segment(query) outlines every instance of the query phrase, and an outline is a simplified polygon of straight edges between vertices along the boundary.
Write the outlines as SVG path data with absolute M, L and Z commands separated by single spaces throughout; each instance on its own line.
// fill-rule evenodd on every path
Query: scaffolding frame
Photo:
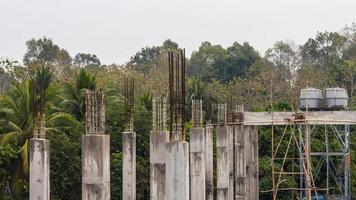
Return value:
M 338 199 L 351 200 L 350 169 L 350 125 L 356 125 L 356 113 L 351 111 L 331 111 L 319 112 L 321 111 L 296 113 L 288 112 L 263 112 L 259 113 L 247 112 L 238 113 L 244 118 L 242 124 L 249 125 L 271 126 L 271 155 L 272 189 L 267 192 L 272 192 L 273 200 L 278 199 L 278 194 L 287 191 L 291 191 L 291 199 L 303 199 L 310 200 L 320 195 L 324 196 L 337 195 Z M 286 187 L 282 187 L 283 183 L 288 177 L 294 179 L 300 186 Z M 319 148 L 311 141 L 322 138 L 324 142 L 322 149 Z M 284 127 L 282 133 L 277 136 L 275 129 L 277 127 Z M 291 169 L 285 169 L 287 161 L 292 165 Z M 325 170 L 326 174 L 320 173 Z

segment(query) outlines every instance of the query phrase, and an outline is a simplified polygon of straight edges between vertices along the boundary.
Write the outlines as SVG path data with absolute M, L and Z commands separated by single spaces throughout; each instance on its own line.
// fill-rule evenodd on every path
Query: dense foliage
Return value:
M 0 199 L 28 199 L 28 141 L 33 135 L 33 106 L 38 105 L 33 100 L 36 94 L 31 88 L 31 80 L 44 81 L 45 90 L 41 102 L 45 104 L 47 136 L 51 141 L 51 199 L 73 200 L 81 198 L 81 136 L 84 132 L 84 94 L 87 89 L 102 89 L 105 93 L 106 121 L 107 132 L 111 137 L 111 199 L 121 199 L 122 189 L 121 185 L 122 179 L 122 139 L 124 106 L 122 92 L 124 76 L 131 75 L 135 80 L 135 93 L 134 128 L 137 133 L 137 199 L 149 199 L 149 132 L 151 128 L 152 95 L 167 93 L 167 67 L 166 52 L 170 50 L 177 51 L 182 47 L 170 40 L 165 41 L 161 46 L 145 47 L 131 57 L 130 62 L 125 65 L 102 65 L 98 56 L 88 53 L 78 53 L 72 58 L 66 50 L 53 43 L 50 38 L 30 39 L 26 44 L 27 50 L 21 66 L 18 62 L 5 59 L 0 61 L 0 84 L 1 88 L 0 107 Z M 290 41 L 278 41 L 262 55 L 247 42 L 242 43 L 234 42 L 230 47 L 224 48 L 206 41 L 187 59 L 187 119 L 190 115 L 190 103 L 192 98 L 210 99 L 214 102 L 232 102 L 243 105 L 249 110 L 271 110 L 271 104 L 274 110 L 296 110 L 299 90 L 307 86 L 321 88 L 338 86 L 347 88 L 351 98 L 350 109 L 356 110 L 355 84 L 356 76 L 356 23 L 337 32 L 320 32 L 300 46 Z M 259 136 L 260 188 L 262 199 L 271 199 L 271 174 L 270 129 L 262 127 Z M 282 186 L 293 186 L 298 184 L 287 176 Z M 356 196 L 356 171 L 353 167 L 353 191 Z M 352 155 L 355 156 L 355 135 L 352 135 Z M 281 192 L 279 199 L 290 199 L 290 195 Z M 322 138 L 313 142 L 322 147 L 323 143 Z M 45 68 L 53 76 L 49 77 L 43 72 Z M 282 132 L 277 128 L 275 132 Z

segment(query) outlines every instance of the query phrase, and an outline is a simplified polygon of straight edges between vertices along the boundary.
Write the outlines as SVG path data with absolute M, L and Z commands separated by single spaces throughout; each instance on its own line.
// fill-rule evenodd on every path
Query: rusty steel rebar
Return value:
M 169 76 L 169 92 L 170 114 L 170 123 L 169 128 L 171 136 L 170 139 L 180 141 L 185 139 L 185 133 L 184 135 L 185 125 L 185 49 L 179 51 L 179 53 L 175 53 L 171 51 L 168 52 Z
M 105 134 L 105 113 L 104 98 L 104 94 L 101 90 L 95 91 L 93 91 L 87 90 L 85 96 L 85 133 L 88 135 L 98 135 Z

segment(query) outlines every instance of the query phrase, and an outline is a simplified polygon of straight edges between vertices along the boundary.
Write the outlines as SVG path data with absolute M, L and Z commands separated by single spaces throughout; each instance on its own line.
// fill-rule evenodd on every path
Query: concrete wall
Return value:
M 205 175 L 206 171 L 205 170 L 205 134 L 204 128 L 192 128 L 190 134 L 190 180 L 191 200 L 205 200 L 206 198 Z
M 165 152 L 166 150 L 165 145 L 169 140 L 169 132 L 167 131 L 151 131 L 150 136 L 150 199 L 153 200 L 165 200 L 165 183 L 166 159 Z
M 166 144 L 166 200 L 190 200 L 189 181 L 189 143 L 182 141 L 171 141 Z
M 209 200 L 213 200 L 214 196 L 213 171 L 213 127 L 208 125 L 205 129 L 205 135 L 204 140 L 205 138 L 205 170 L 206 172 L 205 179 L 206 185 L 205 183 L 206 191 L 206 199 Z
M 83 135 L 82 138 L 82 200 L 110 200 L 110 135 Z
M 233 150 L 232 146 L 233 146 L 232 140 L 233 134 L 232 127 L 228 126 L 218 126 L 217 129 L 216 139 L 217 153 L 217 200 L 230 200 L 234 198 L 233 175 Z M 232 178 L 232 183 L 231 181 Z
M 136 133 L 131 131 L 132 132 L 123 132 L 123 141 L 122 139 L 123 144 L 122 149 L 123 147 L 123 200 L 135 200 L 136 198 Z
M 30 200 L 50 200 L 50 144 L 49 140 L 36 138 L 32 138 L 30 141 L 30 188 L 29 186 L 30 192 Z

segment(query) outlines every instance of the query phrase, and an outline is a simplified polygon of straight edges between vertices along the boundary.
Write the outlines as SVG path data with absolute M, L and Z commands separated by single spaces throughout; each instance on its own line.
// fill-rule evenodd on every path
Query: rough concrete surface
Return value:
M 166 200 L 190 200 L 189 181 L 189 144 L 184 141 L 171 141 L 166 144 Z
M 208 125 L 205 129 L 205 138 L 204 136 L 205 142 L 205 169 L 206 173 L 205 178 L 206 186 L 206 199 L 209 200 L 213 200 L 214 195 L 213 190 L 214 192 L 213 171 L 213 127 Z
M 126 200 L 135 200 L 136 198 L 136 133 L 132 131 L 130 132 L 123 132 L 123 141 L 122 139 L 123 145 L 123 195 L 123 199 Z
M 82 200 L 110 200 L 110 135 L 83 135 L 82 138 Z
M 30 200 L 50 200 L 50 144 L 49 140 L 45 139 L 36 138 L 32 138 L 30 141 L 30 188 L 29 186 L 30 192 Z
M 166 149 L 165 145 L 169 140 L 169 132 L 167 131 L 151 131 L 150 136 L 150 199 L 153 200 L 165 200 L 165 180 L 166 162 L 165 153 Z
M 205 132 L 204 128 L 192 128 L 190 134 L 190 190 L 192 191 L 190 195 L 191 196 L 191 200 L 205 200 L 206 198 L 205 175 L 206 175 L 205 166 Z

